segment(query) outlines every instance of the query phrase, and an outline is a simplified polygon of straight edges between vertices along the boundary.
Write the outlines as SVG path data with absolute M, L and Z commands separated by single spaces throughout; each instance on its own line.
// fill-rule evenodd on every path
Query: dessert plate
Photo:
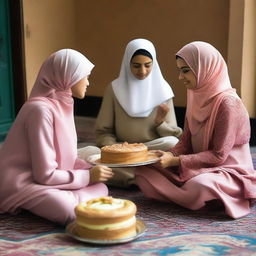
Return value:
M 126 243 L 134 240 L 142 236 L 146 229 L 144 222 L 138 219 L 136 221 L 136 235 L 126 238 L 121 239 L 107 240 L 87 239 L 89 238 L 80 237 L 76 232 L 76 225 L 75 221 L 67 225 L 66 229 L 66 233 L 73 238 L 82 242 L 90 243 L 95 244 L 109 245 L 116 244 Z
M 128 163 L 102 163 L 100 162 L 101 158 L 101 155 L 99 154 L 95 154 L 90 156 L 87 160 L 90 163 L 94 165 L 104 165 L 108 167 L 126 167 L 139 166 L 151 164 L 156 162 L 160 159 L 159 158 L 156 154 L 152 152 L 148 152 L 148 160 L 140 162 Z

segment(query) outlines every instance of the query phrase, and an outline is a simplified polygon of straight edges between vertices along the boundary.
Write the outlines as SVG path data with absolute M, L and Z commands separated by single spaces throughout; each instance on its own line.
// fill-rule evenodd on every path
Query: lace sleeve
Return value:
M 224 163 L 233 147 L 237 145 L 248 143 L 250 138 L 250 126 L 248 114 L 239 98 L 231 97 L 226 97 L 220 105 L 219 109 L 214 127 L 212 138 L 210 142 L 209 149 L 208 151 L 197 153 L 198 154 L 182 155 L 180 157 L 181 162 L 180 171 L 180 175 L 185 179 L 197 175 L 201 172 L 200 168 L 209 168 L 213 167 L 220 166 Z
M 179 141 L 175 146 L 176 147 L 171 148 L 170 151 L 173 155 L 177 156 L 181 155 L 190 154 L 192 153 L 191 138 L 191 134 L 188 128 L 187 120 L 186 122 L 185 120 L 184 131 Z

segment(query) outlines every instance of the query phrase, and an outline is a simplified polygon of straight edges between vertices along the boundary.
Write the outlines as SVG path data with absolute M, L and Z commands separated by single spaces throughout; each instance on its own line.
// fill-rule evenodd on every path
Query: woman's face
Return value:
M 152 69 L 153 63 L 152 59 L 146 56 L 142 55 L 135 55 L 131 60 L 130 64 L 130 68 L 132 73 L 137 79 L 142 80 L 146 78 L 150 73 Z
M 179 80 L 182 80 L 184 85 L 185 85 L 187 89 L 195 89 L 197 85 L 197 81 L 196 77 L 193 72 L 184 60 L 185 59 L 179 58 L 176 59 L 177 66 L 179 70 Z
M 89 76 L 88 76 L 86 77 L 85 77 L 79 81 L 74 85 L 71 88 L 73 98 L 74 97 L 79 99 L 83 99 L 85 96 L 86 90 L 89 85 Z

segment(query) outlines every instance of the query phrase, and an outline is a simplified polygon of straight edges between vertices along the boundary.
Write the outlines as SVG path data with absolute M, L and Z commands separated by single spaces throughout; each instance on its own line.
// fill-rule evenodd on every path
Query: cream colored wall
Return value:
M 183 45 L 191 41 L 198 40 L 203 40 L 213 44 L 221 51 L 226 59 L 227 53 L 229 0 L 184 0 L 180 1 L 172 0 L 122 0 L 124 1 L 110 0 L 93 1 L 87 0 L 77 0 L 77 6 L 79 6 L 77 14 L 78 22 L 78 46 L 81 51 L 88 56 L 96 65 L 91 76 L 91 86 L 88 91 L 88 95 L 98 96 L 102 96 L 105 86 L 118 76 L 123 54 L 127 43 L 132 39 L 140 37 L 150 39 L 156 47 L 159 63 L 165 78 L 171 84 L 175 94 L 175 98 L 174 102 L 176 106 L 186 106 L 186 90 L 181 82 L 178 81 L 175 59 L 174 55 Z
M 27 85 L 28 94 L 29 94 L 41 65 L 44 60 L 53 52 L 62 48 L 76 48 L 76 35 L 77 37 L 75 22 L 76 22 L 75 11 L 75 0 L 23 0 L 25 43 L 25 58 Z
M 256 21 L 256 0 L 245 0 L 244 19 L 244 32 L 243 37 L 244 41 L 243 48 L 242 70 L 241 85 L 241 96 L 249 112 L 250 116 L 256 117 L 256 27 L 255 29 Z
M 228 54 L 228 64 L 230 77 L 232 84 L 232 86 L 236 88 L 238 93 L 242 99 L 249 113 L 250 117 L 256 117 L 256 46 L 256 32 L 255 28 L 256 20 L 256 0 L 230 0 L 230 14 L 229 31 Z
M 244 1 L 240 0 L 230 0 L 229 23 L 229 28 L 228 51 L 228 61 L 227 61 L 229 72 L 230 77 L 233 87 L 236 88 L 238 94 L 241 96 L 241 82 L 242 68 L 243 46 L 243 41 L 244 19 Z
M 83 53 L 96 65 L 91 76 L 91 86 L 88 90 L 88 95 L 95 96 L 103 96 L 105 86 L 118 75 L 123 54 L 126 44 L 133 38 L 142 37 L 151 40 L 156 46 L 159 64 L 166 79 L 172 86 L 176 96 L 174 102 L 176 106 L 186 106 L 186 91 L 184 87 L 178 80 L 174 56 L 175 52 L 185 44 L 194 40 L 205 40 L 215 45 L 226 58 L 227 52 L 228 10 L 228 1 L 218 0 L 195 0 L 189 1 L 163 0 L 159 1 L 153 0 L 125 0 L 121 1 L 111 0 L 23 0 L 24 9 L 26 64 L 27 73 L 28 91 L 30 91 L 41 63 L 51 53 L 60 48 L 68 47 L 75 48 Z
M 153 42 L 157 50 L 158 60 L 163 74 L 167 81 L 171 84 L 175 94 L 175 106 L 186 106 L 186 88 L 178 81 L 174 55 L 184 44 L 196 40 L 206 41 L 214 45 L 222 54 L 227 61 L 232 84 L 237 90 L 249 111 L 251 117 L 256 117 L 255 68 L 255 13 L 256 0 L 163 0 L 159 1 L 155 0 L 63 0 L 23 0 L 27 83 L 29 93 L 32 87 L 39 69 L 45 58 L 55 51 L 62 48 L 73 48 L 82 52 L 96 65 L 92 73 L 90 80 L 91 85 L 87 94 L 91 96 L 103 96 L 104 90 L 108 83 L 115 79 L 118 75 L 125 47 L 130 40 L 140 37 L 149 39 Z

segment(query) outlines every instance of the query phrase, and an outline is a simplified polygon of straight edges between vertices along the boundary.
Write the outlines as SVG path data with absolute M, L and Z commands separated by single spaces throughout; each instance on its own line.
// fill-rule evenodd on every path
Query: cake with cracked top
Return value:
M 124 143 L 105 146 L 101 148 L 101 163 L 112 164 L 130 164 L 139 162 L 143 162 L 148 160 L 148 148 L 145 144 L 141 143 L 130 143 L 124 142 Z

